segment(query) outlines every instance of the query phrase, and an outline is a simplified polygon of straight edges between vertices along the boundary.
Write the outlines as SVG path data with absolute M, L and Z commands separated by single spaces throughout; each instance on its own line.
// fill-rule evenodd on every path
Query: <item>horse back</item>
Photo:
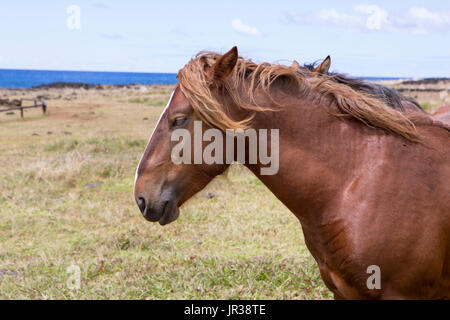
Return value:
M 445 105 L 447 106 L 442 106 L 436 109 L 432 114 L 433 117 L 438 120 L 450 125 L 450 105 Z

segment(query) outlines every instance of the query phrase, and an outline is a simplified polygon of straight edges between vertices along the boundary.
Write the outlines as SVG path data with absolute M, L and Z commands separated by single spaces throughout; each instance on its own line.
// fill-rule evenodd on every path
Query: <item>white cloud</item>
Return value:
M 434 23 L 441 23 L 443 19 L 442 18 L 438 13 L 434 13 L 425 8 L 417 7 L 413 7 L 408 10 L 409 15 L 414 19 L 425 20 L 427 20 Z
M 450 30 L 450 12 L 433 12 L 425 8 L 421 7 L 413 7 L 408 10 L 405 21 L 413 24 L 412 31 L 415 33 L 426 34 L 429 30 L 442 31 L 446 31 Z
M 237 18 L 232 20 L 232 26 L 236 31 L 250 35 L 257 36 L 261 35 L 261 32 L 255 27 L 249 26 L 243 23 L 242 20 Z
M 426 34 L 430 32 L 441 32 L 448 33 L 450 30 L 450 11 L 434 12 L 426 8 L 420 7 L 410 7 L 403 16 L 397 17 L 395 21 L 395 28 L 399 31 L 405 31 L 410 32 L 416 34 Z
M 362 20 L 358 17 L 352 15 L 341 13 L 337 11 L 334 9 L 321 9 L 317 14 L 318 19 L 322 20 L 321 21 L 337 25 L 346 26 L 355 26 L 360 24 Z
M 330 25 L 361 30 L 376 31 L 403 32 L 418 34 L 425 34 L 431 31 L 440 32 L 450 32 L 450 11 L 444 12 L 435 12 L 423 7 L 412 7 L 400 14 L 391 14 L 382 8 L 376 5 L 371 5 L 361 4 L 354 7 L 351 12 L 340 12 L 334 9 L 324 9 L 311 13 L 299 15 L 294 13 L 290 13 L 290 19 L 299 24 L 322 25 L 325 23 Z

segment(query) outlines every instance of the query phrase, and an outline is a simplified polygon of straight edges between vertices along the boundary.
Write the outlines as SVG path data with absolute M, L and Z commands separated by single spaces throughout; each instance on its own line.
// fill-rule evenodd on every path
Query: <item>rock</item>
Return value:
M 86 188 L 93 188 L 101 186 L 104 183 L 101 181 L 96 181 L 92 182 L 88 182 L 83 186 Z
M 0 269 L 0 279 L 4 276 L 6 275 L 7 276 L 17 277 L 18 275 L 18 273 L 17 272 L 5 269 Z
M 144 86 L 139 86 L 139 90 L 140 92 L 144 92 L 144 93 L 148 92 L 148 88 Z
M 215 196 L 216 198 L 216 195 L 210 192 L 208 192 L 205 194 L 205 198 L 210 199 L 214 198 Z
M 81 88 L 89 90 L 90 89 L 103 89 L 102 85 L 96 84 L 91 84 L 72 82 L 53 82 L 55 83 L 45 84 L 33 87 L 33 89 L 40 89 L 57 88 L 61 89 L 62 88 L 70 88 L 77 89 Z

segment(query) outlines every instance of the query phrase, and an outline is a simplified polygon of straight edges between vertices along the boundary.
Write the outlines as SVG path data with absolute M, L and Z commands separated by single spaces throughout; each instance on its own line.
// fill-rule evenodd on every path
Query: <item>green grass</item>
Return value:
M 166 105 L 169 98 L 169 93 L 165 91 L 155 91 L 154 90 L 153 95 L 134 98 L 128 99 L 128 103 L 138 104 L 146 106 L 155 107 L 162 107 Z M 120 100 L 123 101 L 125 100 Z
M 166 105 L 168 100 L 168 98 L 166 99 L 156 99 L 151 101 L 146 105 L 153 107 L 162 107 Z
M 429 113 L 431 112 L 439 106 L 434 104 L 428 103 L 422 103 L 421 105 L 425 111 L 429 112 Z
M 84 96 L 79 92 L 75 101 L 66 102 L 69 116 L 79 102 L 92 101 L 102 106 L 98 111 L 104 116 L 87 120 L 71 117 L 61 120 L 49 116 L 26 122 L 18 120 L 0 122 L 0 269 L 15 272 L 0 277 L 0 299 L 321 299 L 330 299 L 331 295 L 322 282 L 315 263 L 305 246 L 299 222 L 249 171 L 240 166 L 233 166 L 227 176 L 220 176 L 184 206 L 177 221 L 165 227 L 144 221 L 132 197 L 135 169 L 162 107 L 146 108 L 134 103 L 126 104 L 114 102 L 107 96 Z M 66 269 L 72 265 L 79 266 L 81 273 L 81 288 L 73 291 L 66 285 L 71 276 Z M 126 101 L 129 92 L 125 90 L 119 98 Z M 215 197 L 211 199 L 204 197 L 206 192 L 215 193 Z M 160 104 L 159 92 L 154 95 L 155 104 Z M 61 134 L 70 129 L 72 136 Z M 89 182 L 99 183 L 87 188 Z M 50 130 L 55 133 L 50 136 L 45 133 Z M 48 107 L 52 111 L 51 100 Z
M 135 98 L 133 99 L 129 99 L 128 102 L 132 103 L 145 104 L 149 102 L 149 98 Z

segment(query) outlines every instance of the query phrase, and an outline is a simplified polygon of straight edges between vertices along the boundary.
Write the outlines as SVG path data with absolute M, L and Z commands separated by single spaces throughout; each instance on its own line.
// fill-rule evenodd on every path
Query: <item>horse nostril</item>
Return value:
M 144 214 L 146 207 L 146 203 L 144 198 L 143 197 L 139 197 L 137 203 L 138 206 L 141 212 L 142 213 Z

